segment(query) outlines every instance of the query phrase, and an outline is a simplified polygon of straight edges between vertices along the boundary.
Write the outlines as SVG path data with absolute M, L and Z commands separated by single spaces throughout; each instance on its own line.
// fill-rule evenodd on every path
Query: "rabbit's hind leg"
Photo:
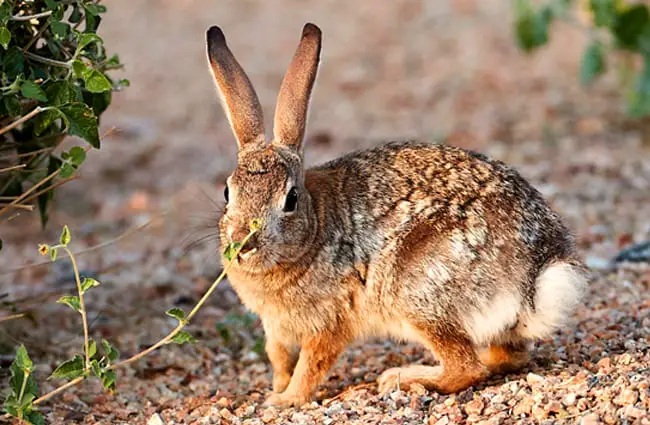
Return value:
M 452 393 L 461 391 L 484 380 L 489 375 L 489 371 L 479 358 L 469 337 L 455 330 L 456 326 L 446 326 L 442 328 L 438 326 L 429 324 L 437 327 L 428 329 L 419 326 L 420 333 L 427 336 L 426 343 L 433 351 L 437 359 L 441 362 L 440 366 L 432 367 L 428 366 L 414 365 L 401 368 L 394 368 L 386 370 L 378 379 L 380 393 L 392 391 L 398 387 L 407 388 L 416 383 L 441 393 Z
M 492 344 L 479 352 L 479 357 L 481 361 L 487 368 L 491 374 L 503 374 L 517 371 L 524 367 L 529 362 L 529 343 L 523 342 L 512 342 L 500 344 Z

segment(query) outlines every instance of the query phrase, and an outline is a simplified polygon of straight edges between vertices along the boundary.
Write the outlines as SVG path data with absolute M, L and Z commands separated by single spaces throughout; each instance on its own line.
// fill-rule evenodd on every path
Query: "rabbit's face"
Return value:
M 291 151 L 280 146 L 268 145 L 257 149 L 240 152 L 237 168 L 227 180 L 226 198 L 227 202 L 224 214 L 220 222 L 220 237 L 223 245 L 243 240 L 249 232 L 249 225 L 252 219 L 262 219 L 262 227 L 249 241 L 241 252 L 239 258 L 239 265 L 252 271 L 268 269 L 278 264 L 294 262 L 306 253 L 315 232 L 315 223 L 312 213 L 311 199 L 304 187 L 301 159 Z

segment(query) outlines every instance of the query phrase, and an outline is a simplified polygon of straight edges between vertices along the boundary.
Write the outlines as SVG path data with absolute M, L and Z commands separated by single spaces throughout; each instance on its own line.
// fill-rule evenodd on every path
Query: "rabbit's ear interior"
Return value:
M 263 116 L 262 109 L 255 91 L 250 81 L 242 68 L 228 47 L 222 30 L 218 26 L 213 26 L 207 32 L 207 50 L 210 66 L 220 98 L 222 104 L 240 149 L 245 145 L 251 143 L 263 143 L 265 138 Z
M 278 97 L 274 122 L 274 130 L 275 142 L 294 147 L 298 152 L 302 152 L 302 144 L 305 132 L 309 103 L 319 64 L 321 47 L 321 31 L 315 24 L 307 23 L 303 29 L 300 42 L 283 80 Z

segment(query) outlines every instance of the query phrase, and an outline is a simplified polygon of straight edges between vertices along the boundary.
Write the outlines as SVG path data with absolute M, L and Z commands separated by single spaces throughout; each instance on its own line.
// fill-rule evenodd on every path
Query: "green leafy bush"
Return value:
M 99 117 L 111 103 L 112 92 L 128 84 L 127 80 L 115 81 L 105 73 L 121 67 L 118 56 L 108 57 L 102 40 L 96 33 L 106 8 L 97 0 L 2 0 L 0 4 L 0 67 L 1 71 L 0 112 L 0 219 L 17 208 L 30 209 L 33 202 L 37 202 L 43 225 L 47 222 L 47 206 L 52 197 L 52 189 L 73 177 L 86 155 L 86 150 L 79 147 L 57 155 L 55 150 L 67 134 L 79 136 L 95 149 L 100 147 L 98 128 Z
M 105 389 L 111 392 L 115 390 L 117 377 L 115 370 L 137 361 L 150 353 L 167 344 L 176 344 L 180 345 L 197 342 L 195 338 L 184 329 L 190 322 L 224 278 L 232 265 L 236 263 L 242 249 L 254 234 L 260 230 L 262 223 L 258 218 L 249 222 L 249 232 L 242 241 L 233 242 L 227 246 L 225 251 L 232 255 L 224 269 L 188 314 L 180 308 L 169 309 L 166 314 L 178 322 L 174 329 L 152 346 L 126 359 L 119 361 L 119 352 L 107 340 L 102 340 L 102 351 L 98 351 L 97 342 L 89 336 L 85 297 L 89 290 L 101 284 L 93 278 L 81 278 L 75 256 L 68 246 L 73 239 L 68 227 L 64 226 L 57 245 L 40 244 L 38 248 L 40 254 L 44 256 L 49 255 L 52 262 L 57 260 L 58 252 L 62 251 L 71 262 L 77 288 L 77 295 L 64 295 L 57 302 L 68 306 L 81 316 L 84 340 L 80 353 L 58 365 L 48 379 L 63 379 L 68 381 L 46 394 L 39 396 L 38 386 L 32 374 L 33 364 L 25 347 L 21 345 L 17 350 L 15 358 L 10 367 L 11 377 L 3 408 L 5 413 L 0 419 L 16 418 L 27 424 L 40 425 L 44 423 L 44 418 L 37 406 L 69 388 L 93 376 L 99 379 Z M 257 350 L 263 350 L 263 345 L 257 344 Z
M 589 23 L 587 29 L 590 35 L 590 40 L 582 56 L 580 70 L 580 80 L 582 84 L 589 85 L 607 69 L 607 53 L 614 50 L 629 60 L 624 63 L 621 81 L 626 92 L 628 113 L 633 117 L 637 117 L 650 115 L 650 8 L 645 2 L 627 2 L 623 0 L 587 0 L 586 4 Z M 557 19 L 564 19 L 574 23 L 579 23 L 575 16 L 575 8 L 572 0 L 550 0 L 536 6 L 531 0 L 515 0 L 515 34 L 519 46 L 528 53 L 548 43 L 550 25 Z

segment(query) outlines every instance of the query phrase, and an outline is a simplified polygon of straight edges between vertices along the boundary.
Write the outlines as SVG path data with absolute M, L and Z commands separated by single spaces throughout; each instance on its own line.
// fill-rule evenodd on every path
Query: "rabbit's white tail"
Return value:
M 535 339 L 544 338 L 565 324 L 569 317 L 580 302 L 587 286 L 587 279 L 584 273 L 577 267 L 565 262 L 556 262 L 547 267 L 536 280 L 536 293 L 534 301 L 535 310 L 521 316 L 516 331 L 519 336 L 528 339 Z

